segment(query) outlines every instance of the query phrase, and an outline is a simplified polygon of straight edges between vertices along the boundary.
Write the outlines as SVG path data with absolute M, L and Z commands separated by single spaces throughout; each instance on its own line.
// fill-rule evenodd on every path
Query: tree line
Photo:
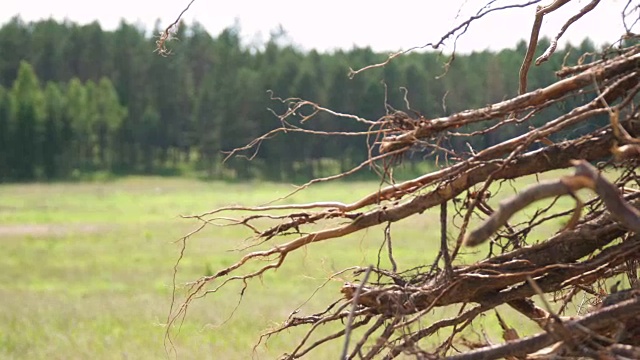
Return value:
M 517 73 L 526 50 L 524 40 L 511 49 L 458 54 L 447 70 L 448 55 L 435 52 L 416 52 L 397 58 L 385 66 L 361 73 L 351 79 L 347 75 L 348 70 L 384 61 L 388 55 L 363 48 L 330 52 L 302 51 L 287 42 L 282 33 L 275 32 L 262 44 L 244 45 L 237 27 L 228 28 L 214 37 L 199 24 L 182 24 L 170 46 L 174 54 L 165 58 L 153 53 L 156 38 L 141 28 L 123 21 L 115 31 L 104 31 L 97 22 L 86 25 L 50 20 L 26 23 L 17 17 L 0 27 L 0 181 L 20 181 L 73 178 L 98 171 L 119 174 L 151 174 L 195 172 L 211 178 L 234 179 L 261 178 L 275 180 L 317 177 L 328 172 L 346 170 L 368 156 L 360 151 L 366 137 L 323 137 L 300 134 L 276 137 L 264 143 L 251 161 L 239 157 L 222 164 L 223 152 L 240 146 L 281 125 L 273 113 L 280 114 L 287 109 L 278 98 L 297 97 L 312 101 L 338 112 L 354 114 L 375 121 L 392 108 L 432 118 L 486 105 L 516 94 L 518 85 Z M 558 69 L 563 61 L 576 63 L 580 54 L 596 50 L 588 39 L 577 46 L 568 45 L 541 66 L 531 69 L 529 77 L 529 88 L 545 86 L 555 80 L 551 69 Z M 316 131 L 366 131 L 364 125 L 323 114 L 308 125 Z M 480 149 L 514 136 L 513 129 L 477 139 L 470 144 L 459 142 L 445 144 L 453 148 L 470 147 Z M 559 106 L 536 116 L 534 122 L 543 122 L 567 110 Z M 538 48 L 543 52 L 549 42 L 544 38 Z

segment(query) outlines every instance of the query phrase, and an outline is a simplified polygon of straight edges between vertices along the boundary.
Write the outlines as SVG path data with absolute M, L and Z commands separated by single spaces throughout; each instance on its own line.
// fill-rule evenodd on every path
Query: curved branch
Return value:
M 575 176 L 569 176 L 556 180 L 543 182 L 530 187 L 519 193 L 515 196 L 500 203 L 498 210 L 485 220 L 483 224 L 476 229 L 468 233 L 463 243 L 468 246 L 477 246 L 485 241 L 509 220 L 511 216 L 534 202 L 547 198 L 565 195 L 571 195 L 580 189 L 587 188 L 597 193 L 603 200 L 609 211 L 623 224 L 636 233 L 640 233 L 640 212 L 624 201 L 616 187 L 598 173 L 595 168 L 585 161 L 572 161 L 576 168 Z
M 519 94 L 525 94 L 527 87 L 527 78 L 529 69 L 537 46 L 540 29 L 542 25 L 542 20 L 545 15 L 554 11 L 561 7 L 571 0 L 555 0 L 552 4 L 544 7 L 538 6 L 535 16 L 530 36 L 528 48 L 519 73 Z
M 591 11 L 599 4 L 600 0 L 593 0 L 580 10 L 579 13 L 573 16 L 565 22 L 558 34 L 554 38 L 551 42 L 547 50 L 539 57 L 535 60 L 535 65 L 538 66 L 548 60 L 550 56 L 554 53 L 557 46 L 559 40 L 567 29 L 576 21 L 581 18 L 586 14 Z

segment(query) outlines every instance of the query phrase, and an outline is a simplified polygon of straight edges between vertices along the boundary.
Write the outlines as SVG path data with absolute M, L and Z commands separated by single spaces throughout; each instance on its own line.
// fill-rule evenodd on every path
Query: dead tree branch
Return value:
M 595 168 L 585 161 L 573 161 L 577 172 L 572 176 L 567 176 L 555 181 L 549 181 L 537 184 L 527 189 L 510 199 L 501 203 L 499 209 L 478 228 L 468 234 L 464 241 L 467 246 L 477 246 L 486 240 L 508 221 L 513 214 L 531 204 L 542 199 L 564 195 L 573 195 L 577 191 L 583 188 L 587 188 L 596 192 L 604 202 L 610 212 L 623 224 L 636 233 L 640 233 L 640 212 L 626 203 L 615 186 L 599 174 Z M 580 214 L 577 207 L 575 213 Z
M 357 74 L 370 69 L 383 67 L 397 57 L 411 52 L 417 50 L 429 48 L 436 50 L 441 48 L 450 37 L 456 35 L 456 40 L 465 33 L 473 22 L 476 21 L 493 12 L 498 12 L 510 9 L 519 8 L 524 8 L 540 2 L 540 0 L 532 0 L 524 3 L 507 5 L 493 8 L 485 6 L 472 16 L 465 21 L 461 23 L 445 34 L 436 42 L 431 42 L 421 46 L 417 46 L 406 50 L 390 54 L 388 58 L 383 62 L 366 66 L 357 70 L 349 69 L 349 78 L 354 78 Z M 455 55 L 455 41 L 453 42 L 454 53 Z
M 562 27 L 558 34 L 552 39 L 550 44 L 544 54 L 537 58 L 534 65 L 538 66 L 549 59 L 550 56 L 555 52 L 558 42 L 567 29 L 575 22 L 586 14 L 591 11 L 599 4 L 600 0 L 592 0 L 591 2 L 581 9 L 579 13 L 571 17 L 567 21 Z
M 244 289 L 267 272 L 286 266 L 290 254 L 321 249 L 322 244 L 383 225 L 390 267 L 374 266 L 358 281 L 339 271 L 346 279 L 338 295 L 320 312 L 304 315 L 299 306 L 278 326 L 262 335 L 261 341 L 298 326 L 307 331 L 283 358 L 295 359 L 308 355 L 315 349 L 338 339 L 344 340 L 342 359 L 392 359 L 404 355 L 421 359 L 538 359 L 594 357 L 619 359 L 640 354 L 640 304 L 636 287 L 640 253 L 640 178 L 636 170 L 640 157 L 640 106 L 640 45 L 632 43 L 606 53 L 593 62 L 562 66 L 553 84 L 527 92 L 527 79 L 544 17 L 572 1 L 556 0 L 536 11 L 530 42 L 519 75 L 519 95 L 503 101 L 433 119 L 396 111 L 374 120 L 335 111 L 299 98 L 279 99 L 287 110 L 277 116 L 282 126 L 229 153 L 229 157 L 259 149 L 262 142 L 282 133 L 294 132 L 323 136 L 361 136 L 367 159 L 349 171 L 304 183 L 286 196 L 263 205 L 227 206 L 189 217 L 200 223 L 198 230 L 181 239 L 183 258 L 188 239 L 213 226 L 240 226 L 250 233 L 251 243 L 239 250 L 241 255 L 234 262 L 192 282 L 181 302 L 172 303 L 165 342 L 171 346 L 171 328 L 183 319 L 194 300 L 224 291 L 230 283 L 237 283 Z M 336 199 L 298 204 L 279 202 L 320 182 L 344 178 L 368 167 L 376 169 L 385 181 L 392 178 L 393 164 L 407 154 L 420 152 L 447 157 L 438 169 L 409 180 L 384 186 L 351 203 Z M 431 241 L 441 254 L 426 254 L 423 265 L 407 270 L 391 242 L 392 232 L 417 214 L 440 208 L 440 233 L 420 235 L 420 241 Z M 480 343 L 468 340 L 469 332 L 482 322 L 482 315 L 506 304 L 542 332 L 525 338 L 512 332 L 505 336 L 506 343 L 494 345 L 487 335 Z M 495 11 L 530 6 L 539 0 L 496 7 L 491 0 L 474 15 L 430 46 L 438 49 L 449 37 L 463 35 L 472 22 Z M 364 125 L 367 131 L 341 132 L 321 131 L 308 125 L 320 115 Z M 566 30 L 590 11 L 598 11 L 599 0 L 593 0 L 566 21 L 546 52 L 535 61 L 537 65 L 549 59 Z M 566 194 L 577 200 L 575 210 L 560 210 L 557 202 L 536 208 L 524 222 L 512 216 L 543 199 L 556 199 Z M 467 141 L 509 130 L 512 136 L 481 149 L 445 146 L 449 140 Z M 556 179 L 544 181 L 531 178 L 523 189 L 515 189 L 514 180 L 555 170 Z M 488 242 L 486 256 L 463 254 L 469 247 Z M 383 66 L 401 53 L 391 55 L 385 62 L 351 71 L 350 77 L 370 68 Z M 500 325 L 505 333 L 514 327 L 509 318 L 500 315 Z M 575 193 L 588 188 L 594 199 L 581 201 Z M 620 290 L 609 285 L 620 282 L 625 275 L 631 288 Z M 569 314 L 579 295 L 585 297 L 576 314 Z M 317 330 L 328 324 L 341 324 L 326 335 Z M 438 346 L 433 346 L 433 334 L 446 334 Z M 623 11 L 628 17 L 636 2 L 630 0 Z M 449 235 L 457 239 L 453 252 L 448 249 Z M 366 269 L 350 267 L 354 277 L 363 274 Z M 539 295 L 545 307 L 537 307 L 532 298 Z M 617 179 L 610 180 L 603 170 L 612 170 Z M 560 112 L 556 109 L 561 104 L 572 104 Z M 476 227 L 476 218 L 486 219 Z M 559 311 L 550 302 L 560 302 Z
M 558 331 L 550 330 L 550 331 L 524 339 L 511 342 L 501 345 L 476 350 L 457 355 L 446 357 L 447 360 L 479 360 L 477 359 L 489 360 L 502 358 L 506 356 L 523 356 L 536 351 L 565 339 Z M 565 327 L 571 336 L 577 337 L 585 335 L 585 328 L 595 331 L 626 321 L 631 318 L 637 317 L 640 313 L 640 297 L 632 300 L 629 300 L 575 320 L 568 322 Z

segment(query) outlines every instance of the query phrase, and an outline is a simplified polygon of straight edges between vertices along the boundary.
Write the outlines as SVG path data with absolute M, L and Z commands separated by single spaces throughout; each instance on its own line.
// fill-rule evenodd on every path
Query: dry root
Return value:
M 222 208 L 191 217 L 202 224 L 196 231 L 180 240 L 184 250 L 190 236 L 210 226 L 244 226 L 253 234 L 253 242 L 236 262 L 192 283 L 179 307 L 172 305 L 166 338 L 170 340 L 172 326 L 183 318 L 193 300 L 222 290 L 231 282 L 240 282 L 245 289 L 254 278 L 286 265 L 287 256 L 304 247 L 311 252 L 326 243 L 385 223 L 385 239 L 392 269 L 375 266 L 353 270 L 354 276 L 366 274 L 362 280 L 345 282 L 335 301 L 322 312 L 304 316 L 295 311 L 281 326 L 266 333 L 260 341 L 292 327 L 307 326 L 308 331 L 284 358 L 295 359 L 307 355 L 319 346 L 341 338 L 344 358 L 393 359 L 404 353 L 419 359 L 441 358 L 464 359 L 638 358 L 640 353 L 640 306 L 637 271 L 640 260 L 640 191 L 636 167 L 640 153 L 638 95 L 640 91 L 640 44 L 621 48 L 593 62 L 559 69 L 557 83 L 527 93 L 526 77 L 533 58 L 543 17 L 567 4 L 571 0 L 557 0 L 537 10 L 529 48 L 520 73 L 520 95 L 498 103 L 436 119 L 394 111 L 375 121 L 337 112 L 302 99 L 276 99 L 286 104 L 288 110 L 280 116 L 282 126 L 228 155 L 251 151 L 278 132 L 304 132 L 322 136 L 360 136 L 366 140 L 369 159 L 347 172 L 304 184 L 291 193 L 299 192 L 317 182 L 341 178 L 368 167 L 380 172 L 387 185 L 353 203 L 332 201 L 303 204 L 270 204 Z M 440 241 L 441 249 L 432 265 L 404 271 L 392 255 L 391 225 L 432 208 L 441 210 L 441 232 L 431 240 Z M 393 180 L 391 168 L 408 151 L 421 151 L 447 159 L 439 170 L 399 183 Z M 492 208 L 491 199 L 501 193 L 510 179 L 573 167 L 576 171 L 559 179 L 535 184 Z M 455 152 L 442 146 L 442 139 L 483 137 L 498 131 L 514 131 L 516 136 L 480 151 Z M 307 129 L 303 126 L 320 113 L 369 126 L 366 131 L 340 134 Z M 490 311 L 497 315 L 506 343 L 493 345 L 488 337 L 470 341 L 471 326 Z M 516 223 L 512 216 L 538 200 L 568 195 L 576 198 L 576 209 L 556 212 L 555 202 L 536 211 L 526 222 Z M 509 306 L 541 329 L 540 334 L 522 339 L 510 319 L 499 315 L 496 308 L 501 305 Z M 558 40 L 569 26 L 599 5 L 594 0 L 568 20 L 536 65 L 553 55 Z M 531 120 L 548 109 L 569 100 L 576 106 L 544 124 L 532 125 Z M 528 236 L 561 217 L 569 217 L 566 226 L 543 241 L 533 242 Z M 461 256 L 465 245 L 474 246 L 489 241 L 486 259 L 470 263 Z M 592 302 L 588 310 L 566 317 L 567 309 L 579 292 Z M 442 306 L 455 311 L 451 316 L 424 324 L 425 315 Z M 608 279 L 626 277 L 629 289 L 621 291 L 608 290 Z M 603 117 L 610 123 L 586 134 L 576 130 Z M 316 336 L 316 329 L 331 323 L 346 324 L 328 336 Z M 619 177 L 609 182 L 599 171 L 606 167 L 617 167 Z M 596 197 L 583 201 L 574 192 L 588 188 Z M 436 346 L 425 340 L 438 333 L 447 337 Z M 466 31 L 471 19 L 441 40 Z M 480 226 L 468 232 L 475 217 L 487 218 Z M 492 2 L 478 12 L 476 20 L 492 11 Z M 471 124 L 483 124 L 482 130 L 466 131 Z M 545 306 L 537 306 L 531 298 L 538 295 Z M 559 308 L 548 305 L 550 295 L 559 303 Z M 540 1 L 532 1 L 511 7 L 529 6 Z M 489 192 L 490 185 L 500 185 L 499 189 Z M 446 211 L 454 207 L 453 216 Z

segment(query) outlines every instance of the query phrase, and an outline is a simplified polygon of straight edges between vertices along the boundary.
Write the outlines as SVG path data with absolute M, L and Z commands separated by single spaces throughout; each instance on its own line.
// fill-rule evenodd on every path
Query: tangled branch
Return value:
M 172 53 L 171 50 L 166 47 L 166 43 L 175 39 L 175 34 L 183 15 L 188 11 L 191 6 L 196 0 L 191 0 L 187 6 L 182 10 L 178 16 L 175 21 L 165 28 L 165 30 L 160 32 L 156 41 L 156 48 L 154 51 L 164 57 L 168 56 Z
M 436 119 L 395 111 L 375 120 L 335 111 L 299 98 L 277 99 L 287 106 L 278 117 L 282 126 L 231 152 L 229 156 L 258 151 L 261 143 L 280 133 L 297 132 L 323 136 L 362 136 L 368 158 L 347 172 L 305 183 L 284 197 L 263 205 L 224 207 L 188 217 L 202 224 L 196 233 L 212 226 L 242 226 L 250 231 L 252 242 L 235 262 L 191 283 L 179 306 L 170 309 L 166 339 L 196 299 L 225 290 L 230 283 L 239 283 L 244 290 L 253 280 L 286 265 L 288 256 L 301 250 L 314 251 L 326 243 L 382 225 L 391 269 L 376 266 L 349 268 L 354 279 L 345 282 L 333 301 L 323 311 L 308 315 L 294 311 L 281 325 L 265 333 L 259 341 L 300 326 L 307 331 L 283 358 L 297 360 L 325 344 L 342 338 L 342 359 L 392 359 L 404 354 L 417 358 L 481 359 L 510 358 L 538 359 L 596 357 L 619 359 L 640 353 L 640 309 L 637 270 L 640 259 L 640 178 L 635 174 L 640 152 L 640 112 L 637 102 L 640 90 L 640 45 L 631 44 L 610 56 L 557 69 L 558 80 L 549 86 L 527 92 L 526 76 L 533 59 L 543 18 L 572 0 L 558 0 L 537 9 L 530 44 L 520 72 L 519 95 L 478 109 L 470 109 Z M 392 228 L 430 209 L 440 209 L 440 234 L 426 234 L 426 240 L 441 247 L 431 263 L 407 271 L 392 253 Z M 335 200 L 297 204 L 278 202 L 319 182 L 343 178 L 367 168 L 380 172 L 386 185 L 352 203 Z M 394 181 L 390 170 L 405 154 L 417 152 L 447 158 L 446 164 L 432 172 L 401 182 Z M 489 312 L 496 312 L 506 343 L 495 344 L 487 337 L 478 341 L 469 340 L 470 334 Z M 367 130 L 342 133 L 307 128 L 321 114 L 366 126 Z M 469 143 L 471 139 L 495 134 L 509 130 L 512 137 L 480 150 L 443 147 L 443 139 Z M 541 333 L 522 339 L 496 307 L 508 306 L 540 329 Z M 598 6 L 599 0 L 593 0 L 567 21 L 544 54 L 536 60 L 536 66 L 550 58 L 566 29 Z M 537 181 L 508 198 L 505 194 L 512 180 L 554 171 L 563 175 L 555 180 Z M 457 27 L 432 46 L 437 47 L 450 36 L 463 34 L 472 22 L 493 11 L 531 5 L 539 1 L 493 8 L 492 0 L 471 19 Z M 584 294 L 591 304 L 572 316 L 565 314 L 579 292 Z M 463 254 L 468 247 L 488 243 L 488 254 L 481 260 Z M 572 104 L 569 109 L 545 122 L 534 121 L 560 104 Z M 574 210 L 559 210 L 556 199 L 569 195 L 577 201 Z M 424 324 L 425 316 L 442 307 L 451 315 Z M 627 276 L 628 289 L 607 288 L 609 283 Z M 328 324 L 340 324 L 330 335 L 319 335 L 317 330 Z M 538 205 L 526 221 L 517 220 L 516 213 Z M 595 197 L 583 200 L 575 193 L 582 189 L 591 190 Z M 447 334 L 447 338 L 434 347 L 433 334 Z M 563 219 L 567 223 L 554 233 L 548 231 Z M 352 71 L 351 76 L 372 67 L 384 66 L 387 62 Z M 560 302 L 557 313 L 548 303 L 553 300 Z M 615 168 L 615 181 L 603 171 Z M 542 308 L 533 301 L 533 296 L 541 297 Z M 547 205 L 538 207 L 539 200 L 553 200 Z M 191 233 L 180 241 L 186 246 Z

